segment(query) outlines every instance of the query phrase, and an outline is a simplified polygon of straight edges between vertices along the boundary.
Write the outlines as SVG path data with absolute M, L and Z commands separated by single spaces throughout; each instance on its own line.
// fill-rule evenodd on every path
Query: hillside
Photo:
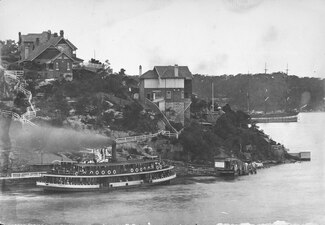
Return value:
M 59 80 L 45 82 L 37 79 L 32 71 L 26 74 L 28 89 L 32 91 L 34 104 L 38 110 L 37 117 L 33 122 L 43 127 L 35 131 L 27 130 L 20 132 L 16 125 L 15 135 L 12 135 L 13 151 L 18 153 L 17 146 L 32 155 L 43 154 L 47 152 L 68 154 L 82 148 L 105 144 L 108 137 L 136 135 L 147 133 L 154 133 L 162 129 L 166 129 L 161 122 L 161 115 L 148 110 L 144 110 L 141 104 L 136 100 L 132 98 L 133 94 L 132 88 L 136 87 L 136 81 L 123 74 L 110 74 L 105 71 L 92 72 L 81 68 L 74 71 L 74 77 L 72 81 Z M 130 154 L 147 154 L 148 147 L 152 147 L 151 154 L 158 154 L 166 159 L 205 164 L 211 164 L 215 155 L 223 152 L 231 156 L 235 156 L 243 160 L 275 160 L 281 162 L 285 159 L 285 152 L 274 152 L 270 146 L 277 144 L 261 131 L 250 121 L 250 117 L 242 111 L 233 110 L 227 103 L 223 108 L 224 113 L 212 127 L 201 126 L 197 121 L 203 118 L 191 119 L 177 139 L 172 139 L 161 136 L 136 144 L 120 146 L 119 151 L 125 155 Z M 20 165 L 17 157 L 15 161 L 18 169 L 23 169 L 25 165 Z M 192 106 L 198 105 L 202 100 L 196 99 Z
M 240 109 L 244 111 L 250 110 L 271 112 L 272 111 L 291 111 L 295 110 L 306 111 L 314 111 L 325 110 L 324 97 L 324 91 L 325 80 L 318 78 L 310 78 L 306 77 L 302 78 L 292 75 L 287 75 L 278 71 L 278 73 L 266 74 L 240 74 L 236 75 L 208 76 L 198 74 L 194 75 L 193 82 L 193 92 L 200 98 L 207 102 L 211 102 L 212 90 L 212 83 L 214 86 L 214 93 L 215 101 L 222 105 L 228 103 L 237 109 Z

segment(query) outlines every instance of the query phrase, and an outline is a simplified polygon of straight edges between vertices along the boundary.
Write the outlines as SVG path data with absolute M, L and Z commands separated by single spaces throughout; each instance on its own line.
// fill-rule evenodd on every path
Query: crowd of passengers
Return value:
M 174 174 L 171 170 L 166 170 L 168 171 L 164 171 L 160 173 L 156 173 L 151 175 L 151 178 L 154 179 L 159 179 L 167 177 L 169 177 Z
M 111 170 L 111 173 L 113 173 L 114 168 L 108 167 L 99 167 L 101 166 L 95 167 L 88 167 L 87 170 L 84 168 L 71 164 L 67 164 L 63 165 L 54 165 L 51 171 L 52 174 L 60 174 L 77 175 L 86 175 L 88 171 L 93 171 L 94 175 L 96 175 L 94 171 L 98 171 L 99 172 L 99 176 L 104 169 L 106 175 L 107 171 L 107 170 Z M 139 169 L 143 167 L 143 171 L 148 170 L 148 171 L 157 169 L 161 169 L 166 167 L 166 164 L 163 162 L 154 162 L 156 163 L 152 163 L 146 167 L 141 164 L 134 165 L 130 164 L 128 165 L 123 165 L 115 169 L 117 174 L 118 173 L 139 172 L 143 172 Z M 138 168 L 138 171 L 136 171 L 136 168 Z
M 98 184 L 97 181 L 91 179 L 87 180 L 79 181 L 81 180 L 72 180 L 72 178 L 53 178 L 49 179 L 46 179 L 46 183 L 62 184 L 71 185 L 94 185 Z

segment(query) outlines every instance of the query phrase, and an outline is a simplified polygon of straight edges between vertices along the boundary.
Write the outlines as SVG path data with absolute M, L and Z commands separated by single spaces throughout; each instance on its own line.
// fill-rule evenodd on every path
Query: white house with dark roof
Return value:
M 21 59 L 20 62 L 33 62 L 41 65 L 43 69 L 40 73 L 45 78 L 58 78 L 62 77 L 67 78 L 72 78 L 72 67 L 77 64 L 80 64 L 83 60 L 76 57 L 76 53 L 77 47 L 72 44 L 68 39 L 64 38 L 64 31 L 61 29 L 59 37 L 57 33 L 52 34 L 51 31 L 45 31 L 41 33 L 35 33 L 23 35 L 19 32 L 19 42 L 18 40 L 20 55 Z
M 192 74 L 187 66 L 180 66 L 177 65 L 173 66 L 154 66 L 154 68 L 142 74 L 142 70 L 141 65 L 139 69 L 140 76 L 139 95 L 140 101 L 146 104 L 154 107 L 152 103 L 154 103 L 160 111 L 164 112 L 168 119 L 175 122 L 180 122 L 184 124 L 185 118 L 190 118 L 190 109 L 192 89 Z M 148 102 L 151 104 L 147 104 Z

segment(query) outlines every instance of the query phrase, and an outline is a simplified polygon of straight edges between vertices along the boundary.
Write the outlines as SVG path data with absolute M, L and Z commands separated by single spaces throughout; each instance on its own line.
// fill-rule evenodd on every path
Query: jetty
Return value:
M 295 158 L 300 161 L 311 161 L 311 152 L 307 151 L 303 151 L 305 152 L 291 153 L 287 153 L 291 156 Z
M 288 116 L 272 117 L 252 117 L 251 119 L 256 122 L 259 123 L 275 123 L 292 122 L 297 122 L 298 120 L 297 114 L 293 116 Z

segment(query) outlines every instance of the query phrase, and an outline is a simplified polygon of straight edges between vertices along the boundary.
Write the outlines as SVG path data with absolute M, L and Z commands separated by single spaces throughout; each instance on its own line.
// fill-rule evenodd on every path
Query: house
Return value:
M 190 109 L 192 89 L 192 74 L 187 66 L 180 66 L 176 65 L 174 66 L 154 66 L 154 68 L 142 74 L 142 66 L 139 67 L 140 82 L 139 87 L 139 100 L 146 105 L 152 108 L 155 107 L 165 114 L 168 120 L 178 123 L 184 124 L 185 118 L 190 118 Z
M 72 79 L 72 68 L 77 65 L 83 62 L 83 60 L 76 57 L 76 53 L 77 47 L 71 43 L 68 39 L 64 38 L 64 32 L 62 29 L 59 36 L 57 33 L 52 34 L 50 30 L 39 33 L 35 33 L 23 35 L 19 32 L 19 36 L 18 47 L 20 54 L 20 63 L 25 63 L 32 62 L 37 64 L 40 68 L 40 73 L 41 78 L 48 79 L 59 78 Z

